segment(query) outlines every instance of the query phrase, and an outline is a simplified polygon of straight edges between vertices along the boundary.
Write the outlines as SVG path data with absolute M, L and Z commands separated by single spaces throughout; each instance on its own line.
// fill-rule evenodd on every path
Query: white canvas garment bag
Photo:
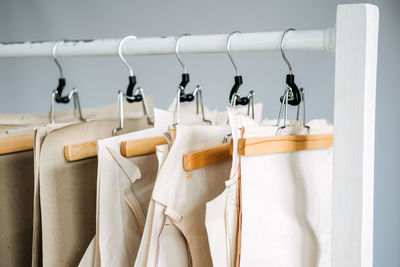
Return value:
M 318 267 L 330 267 L 331 246 L 332 178 L 332 148 L 252 156 L 241 156 L 242 216 L 242 230 L 240 266 Z M 243 137 L 252 137 L 275 136 L 277 132 L 277 126 L 247 126 L 243 124 Z M 334 128 L 325 120 L 314 120 L 307 123 L 310 127 L 310 134 L 331 134 Z M 292 135 L 307 134 L 301 122 L 291 122 L 290 126 L 280 131 L 280 135 Z

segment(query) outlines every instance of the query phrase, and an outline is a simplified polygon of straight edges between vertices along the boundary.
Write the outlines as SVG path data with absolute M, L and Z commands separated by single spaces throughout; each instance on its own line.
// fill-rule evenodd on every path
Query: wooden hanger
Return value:
M 31 150 L 33 149 L 34 141 L 34 135 L 23 135 L 21 136 L 9 137 L 1 139 L 0 140 L 0 155 L 12 153 L 16 152 L 20 152 L 24 151 Z
M 185 171 L 192 171 L 200 168 L 205 167 L 224 160 L 231 158 L 232 143 L 225 143 L 217 145 L 211 147 L 199 150 L 184 154 L 183 159 L 183 167 Z
M 312 135 L 281 136 L 265 137 L 243 138 L 239 139 L 238 146 L 238 151 L 239 155 L 248 156 L 289 152 L 293 152 L 297 151 L 306 150 L 321 149 L 328 148 L 333 146 L 333 134 L 314 134 Z
M 93 141 L 92 141 L 75 144 L 71 145 L 67 145 L 64 147 L 64 151 L 65 159 L 70 162 L 76 161 L 89 158 L 96 157 L 97 155 L 97 140 Z
M 333 146 L 333 134 L 316 134 L 314 135 L 280 136 L 264 137 L 240 138 L 238 141 L 238 154 L 244 156 L 252 156 L 257 155 L 290 152 L 305 150 L 319 149 L 328 148 Z M 184 154 L 183 159 L 183 167 L 185 171 L 192 171 L 230 158 L 232 153 L 232 143 L 227 144 L 222 144 Z
M 144 155 L 151 154 L 156 152 L 156 146 L 160 145 L 169 144 L 164 136 L 156 136 L 158 137 L 147 138 L 135 140 L 133 140 L 121 142 L 121 154 L 125 157 L 131 157 Z

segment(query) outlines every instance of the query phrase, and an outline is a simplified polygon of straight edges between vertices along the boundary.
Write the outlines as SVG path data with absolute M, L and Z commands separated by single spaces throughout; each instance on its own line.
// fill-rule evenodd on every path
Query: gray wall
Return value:
M 270 1 L 214 1 L 210 0 L 196 1 L 132 1 L 124 0 L 104 1 L 18 0 L 0 0 L 0 41 L 45 40 L 63 39 L 119 38 L 131 34 L 143 37 L 150 36 L 175 35 L 188 32 L 194 34 L 228 33 L 234 30 L 249 32 L 281 30 L 290 27 L 301 29 L 323 29 L 335 23 L 336 5 L 351 1 L 292 0 Z M 399 145 L 395 138 L 400 129 L 395 120 L 400 114 L 398 104 L 398 91 L 396 78 L 400 77 L 400 57 L 397 48 L 400 41 L 400 0 L 376 0 L 371 2 L 380 7 L 380 30 L 376 126 L 375 211 L 374 257 L 375 267 L 400 266 L 400 184 L 397 166 Z M 58 72 L 54 62 L 48 58 L 34 59 L 0 59 L 0 113 L 44 113 L 48 111 L 50 94 L 57 84 Z M 126 88 L 128 72 L 117 57 L 103 58 L 69 58 L 61 59 L 68 85 L 78 87 L 83 107 L 94 107 L 116 102 L 116 91 Z M 307 95 L 307 110 L 309 118 L 325 117 L 332 120 L 333 113 L 334 65 L 333 54 L 322 52 L 291 52 L 287 54 L 292 63 L 298 84 L 305 87 Z M 264 116 L 276 117 L 279 106 L 278 98 L 282 91 L 284 79 L 287 69 L 278 52 L 262 53 L 243 53 L 234 55 L 245 82 L 242 93 L 254 88 L 257 94 L 257 100 L 265 104 Z M 183 55 L 192 79 L 191 86 L 200 83 L 204 88 L 205 102 L 209 107 L 223 109 L 227 103 L 228 93 L 232 84 L 234 72 L 226 54 L 214 55 Z M 174 56 L 129 57 L 139 81 L 147 93 L 154 96 L 156 106 L 164 108 L 171 102 L 180 78 L 181 68 Z

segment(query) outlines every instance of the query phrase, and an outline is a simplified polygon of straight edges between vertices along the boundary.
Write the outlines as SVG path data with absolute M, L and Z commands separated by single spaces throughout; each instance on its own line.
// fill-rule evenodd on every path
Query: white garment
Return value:
M 331 251 L 330 244 L 331 239 L 332 187 L 332 148 L 252 156 L 241 156 L 242 217 L 242 232 L 240 266 L 315 267 L 329 267 Z M 270 126 L 258 127 L 243 125 L 244 137 L 252 137 L 275 136 L 277 132 L 277 127 Z M 310 134 L 332 133 L 332 127 L 324 120 L 309 121 Z M 295 122 L 280 132 L 281 135 L 306 134 L 305 130 L 299 122 Z

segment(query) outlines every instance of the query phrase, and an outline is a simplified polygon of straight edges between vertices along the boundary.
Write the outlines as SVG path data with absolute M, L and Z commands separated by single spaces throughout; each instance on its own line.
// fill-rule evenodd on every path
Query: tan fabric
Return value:
M 32 203 L 33 193 L 33 151 L 24 151 L 26 152 L 15 153 L 4 155 L 0 155 L 0 244 L 0 266 L 8 266 L 12 267 L 23 266 L 29 266 L 31 262 L 32 230 L 32 217 L 33 207 Z
M 68 144 L 88 141 L 103 138 L 111 134 L 110 130 L 119 125 L 116 120 L 110 121 L 96 121 L 72 125 L 53 131 L 47 135 L 43 143 L 40 155 L 40 200 L 42 224 L 43 266 L 76 266 L 95 233 L 96 177 L 97 169 L 97 158 L 83 160 L 76 162 L 66 162 L 63 153 L 63 147 Z M 145 118 L 127 121 L 125 131 L 131 131 L 145 128 L 149 126 Z
M 33 150 L 0 155 L 0 247 L 0 266 L 27 266 L 31 265 L 32 259 L 33 222 L 33 217 L 34 179 L 34 154 Z M 0 138 L 4 138 L 32 134 L 34 133 L 34 127 L 48 122 L 44 117 L 33 115 L 0 114 Z
M 110 136 L 113 128 L 119 126 L 117 105 L 113 106 L 92 110 L 92 121 L 73 125 L 57 124 L 38 128 L 36 132 L 35 145 L 35 156 L 34 231 L 32 253 L 32 266 L 42 266 L 42 247 L 43 249 L 43 266 L 76 266 L 83 254 L 90 240 L 94 236 L 95 218 L 97 159 L 88 159 L 77 162 L 67 163 L 64 158 L 63 149 L 64 145 L 90 141 Z M 142 103 L 126 104 L 125 117 L 132 116 L 125 123 L 125 128 L 121 133 L 148 127 L 147 121 L 143 116 Z M 104 117 L 108 120 L 100 121 Z

